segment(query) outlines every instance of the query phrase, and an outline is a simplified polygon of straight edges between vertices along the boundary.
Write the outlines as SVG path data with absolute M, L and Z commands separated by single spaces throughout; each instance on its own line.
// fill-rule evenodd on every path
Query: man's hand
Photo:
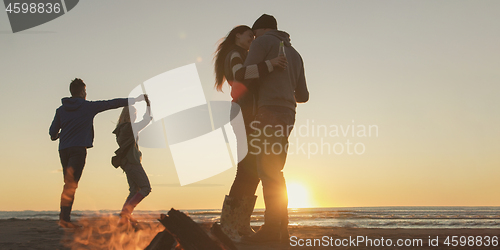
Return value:
M 271 63 L 274 68 L 280 69 L 282 70 L 286 68 L 287 64 L 287 60 L 285 56 L 279 56 L 270 60 Z
M 58 134 L 54 137 L 51 137 L 52 142 L 53 141 L 56 141 L 59 137 L 59 133 L 56 133 Z

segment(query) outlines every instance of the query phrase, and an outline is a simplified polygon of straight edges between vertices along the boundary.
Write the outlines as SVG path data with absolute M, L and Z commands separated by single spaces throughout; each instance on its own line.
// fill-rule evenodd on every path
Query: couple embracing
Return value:
M 255 21 L 252 28 L 243 25 L 233 28 L 217 48 L 215 60 L 216 89 L 220 91 L 225 79 L 231 86 L 231 94 L 233 101 L 239 105 L 239 110 L 230 110 L 233 115 L 241 110 L 244 119 L 249 153 L 238 163 L 236 176 L 230 191 L 224 201 L 220 220 L 222 231 L 233 240 L 254 243 L 288 242 L 288 199 L 285 180 L 282 172 L 287 157 L 288 138 L 295 122 L 295 112 L 297 103 L 307 102 L 309 98 L 302 59 L 299 53 L 291 46 L 289 34 L 277 29 L 277 20 L 272 16 L 264 14 Z M 265 209 L 265 224 L 255 233 L 249 225 L 256 199 L 255 193 L 258 185 L 262 181 Z

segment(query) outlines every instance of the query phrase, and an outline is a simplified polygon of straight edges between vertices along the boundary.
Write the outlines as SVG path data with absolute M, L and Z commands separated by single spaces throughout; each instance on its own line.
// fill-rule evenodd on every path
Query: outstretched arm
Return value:
M 91 102 L 93 107 L 96 114 L 107 110 L 114 109 L 126 106 L 135 104 L 135 102 L 143 101 L 145 100 L 144 95 L 139 95 L 138 97 L 134 98 L 118 98 L 110 100 L 100 101 L 93 101 Z

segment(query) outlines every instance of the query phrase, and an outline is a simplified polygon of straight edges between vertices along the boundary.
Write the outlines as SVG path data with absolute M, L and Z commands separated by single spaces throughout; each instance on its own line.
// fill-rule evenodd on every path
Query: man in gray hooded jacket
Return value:
M 288 63 L 285 70 L 277 70 L 257 82 L 248 82 L 244 84 L 258 84 L 258 110 L 255 120 L 251 126 L 255 131 L 251 140 L 249 152 L 257 155 L 257 166 L 259 177 L 262 181 L 264 198 L 266 208 L 265 213 L 265 223 L 257 233 L 245 239 L 248 242 L 255 243 L 278 242 L 288 242 L 288 214 L 287 210 L 288 202 L 285 179 L 282 172 L 286 160 L 288 144 L 288 138 L 295 122 L 295 112 L 297 103 L 308 102 L 309 94 L 306 83 L 303 62 L 299 53 L 291 46 L 289 33 L 277 30 L 277 20 L 272 16 L 265 14 L 256 20 L 252 28 L 256 38 L 252 43 L 244 66 L 257 63 L 277 57 L 279 53 L 280 42 L 283 42 L 285 55 Z

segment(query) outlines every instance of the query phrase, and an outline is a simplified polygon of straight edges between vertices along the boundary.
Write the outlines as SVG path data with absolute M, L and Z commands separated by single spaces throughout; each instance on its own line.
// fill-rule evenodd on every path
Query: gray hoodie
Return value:
M 309 98 L 309 94 L 306 83 L 303 62 L 299 53 L 291 46 L 289 33 L 277 30 L 272 30 L 267 32 L 253 41 L 246 59 L 244 66 L 255 64 L 278 57 L 280 41 L 283 41 L 285 46 L 285 52 L 288 63 L 286 70 L 276 70 L 258 82 L 259 86 L 258 99 L 258 107 L 269 105 L 273 105 L 287 107 L 295 111 L 297 102 L 307 102 Z

